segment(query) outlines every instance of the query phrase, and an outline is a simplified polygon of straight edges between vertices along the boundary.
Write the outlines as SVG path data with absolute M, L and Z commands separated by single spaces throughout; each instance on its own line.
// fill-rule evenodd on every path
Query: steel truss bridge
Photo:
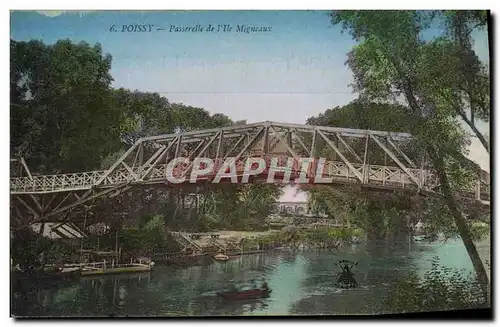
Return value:
M 22 167 L 23 175 L 10 177 L 11 211 L 13 225 L 26 226 L 34 222 L 51 221 L 63 221 L 71 213 L 90 210 L 100 201 L 118 196 L 133 189 L 141 187 L 163 187 L 167 189 L 175 187 L 166 183 L 166 166 L 173 158 L 186 157 L 191 160 L 204 157 L 213 158 L 218 166 L 227 158 L 234 158 L 239 172 L 248 158 L 262 157 L 268 160 L 273 157 L 292 158 L 297 163 L 302 158 L 329 158 L 324 167 L 323 176 L 332 178 L 332 184 L 346 184 L 375 189 L 416 192 L 421 194 L 439 196 L 439 184 L 424 152 L 416 149 L 410 134 L 378 131 L 268 122 L 257 123 L 139 138 L 108 170 L 102 170 L 52 175 L 36 175 L 31 173 L 23 159 L 10 160 Z M 474 202 L 489 206 L 490 190 L 489 181 L 484 181 L 479 178 L 457 192 L 469 203 Z M 188 176 L 193 166 L 192 161 L 177 168 L 176 174 Z M 309 176 L 315 172 L 309 171 Z

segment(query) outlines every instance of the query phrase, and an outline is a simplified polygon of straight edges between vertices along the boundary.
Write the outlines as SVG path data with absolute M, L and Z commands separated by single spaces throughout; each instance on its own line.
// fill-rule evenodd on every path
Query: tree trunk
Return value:
M 480 141 L 487 152 L 490 154 L 490 147 L 489 143 L 484 136 L 477 128 L 473 121 L 469 120 L 466 115 L 466 114 L 461 111 L 457 111 L 462 118 L 472 130 L 476 136 Z
M 444 164 L 443 158 L 436 152 L 432 146 L 428 145 L 426 147 L 428 156 L 431 161 L 438 176 L 444 198 L 457 226 L 460 235 L 472 262 L 478 279 L 479 279 L 485 300 L 489 303 L 489 282 L 487 274 L 481 259 L 474 244 L 464 217 L 459 209 L 450 186 Z M 409 103 L 409 105 L 413 112 L 413 117 L 416 123 L 414 126 L 425 126 L 424 122 L 421 115 L 422 111 L 418 104 L 412 90 L 411 83 L 407 83 L 404 92 Z M 413 134 L 418 136 L 418 132 Z
M 483 263 L 478 253 L 475 245 L 473 241 L 464 217 L 459 209 L 450 186 L 447 175 L 445 171 L 443 159 L 431 149 L 428 153 L 432 154 L 431 159 L 440 181 L 440 185 L 444 198 L 457 226 L 460 235 L 474 267 L 478 279 L 479 279 L 485 300 L 489 303 L 489 280 Z

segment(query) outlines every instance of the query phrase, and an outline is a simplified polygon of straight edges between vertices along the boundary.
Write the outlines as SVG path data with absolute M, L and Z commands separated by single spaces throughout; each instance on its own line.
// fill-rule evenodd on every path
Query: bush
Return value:
M 29 266 L 39 268 L 46 264 L 52 264 L 50 263 L 60 264 L 69 259 L 73 251 L 71 241 L 69 240 L 55 240 L 43 237 L 30 230 L 26 230 L 15 235 L 11 241 L 11 256 L 14 260 L 14 264 L 19 264 L 23 269 Z
M 383 305 L 382 311 L 387 312 L 399 313 L 410 312 L 435 311 L 480 308 L 488 307 L 487 302 L 483 295 L 479 282 L 473 277 L 472 273 L 466 273 L 463 271 L 440 266 L 438 258 L 433 258 L 432 267 L 421 280 L 415 273 L 410 273 L 407 279 L 394 285 L 389 291 L 387 298 Z
M 179 244 L 168 234 L 166 230 L 163 216 L 159 215 L 144 218 L 140 228 L 127 228 L 120 231 L 120 242 L 123 252 L 130 255 L 147 255 L 152 253 L 167 252 L 174 252 L 180 250 Z
M 472 237 L 474 241 L 479 241 L 483 240 L 486 236 L 490 235 L 490 225 L 485 223 L 474 221 L 472 221 L 468 223 L 470 232 Z

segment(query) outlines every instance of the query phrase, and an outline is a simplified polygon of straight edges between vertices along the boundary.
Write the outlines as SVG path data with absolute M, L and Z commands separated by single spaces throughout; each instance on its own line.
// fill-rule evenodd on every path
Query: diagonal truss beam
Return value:
M 120 157 L 106 172 L 102 177 L 100 177 L 96 183 L 96 185 L 100 185 L 120 164 L 135 150 L 136 150 L 138 146 L 142 143 L 142 138 L 141 138 Z
M 340 133 L 335 133 L 337 137 L 348 151 L 359 161 L 357 162 L 362 162 L 361 158 L 356 154 L 356 153 L 348 144 L 341 136 Z
M 19 196 L 17 197 L 20 202 L 36 217 L 34 218 L 39 218 L 40 216 L 40 214 L 34 209 L 29 205 Z
M 267 126 L 263 127 L 262 126 L 259 130 L 250 140 L 243 148 L 234 159 L 234 163 L 235 162 L 240 159 L 243 154 L 251 147 L 254 145 L 257 139 L 265 130 Z
M 363 176 L 359 172 L 344 156 L 341 152 L 335 145 L 322 131 L 318 129 L 318 133 L 337 154 L 349 168 L 353 173 L 360 181 L 361 182 L 363 182 Z
M 37 207 L 41 215 L 42 213 L 43 215 L 43 210 L 42 206 L 35 196 L 32 194 L 30 194 L 30 197 Z
M 141 181 L 142 180 L 149 175 L 149 174 L 160 161 L 166 156 L 168 152 L 175 143 L 179 141 L 179 136 L 172 141 L 173 142 L 169 142 L 168 146 L 162 146 L 149 160 L 148 158 L 147 165 L 149 165 L 154 159 L 154 162 L 141 177 Z
M 311 152 L 310 149 L 307 148 L 302 139 L 297 133 L 296 129 L 293 129 L 292 131 L 292 135 L 299 143 L 309 156 L 311 156 Z
M 200 156 L 204 154 L 210 146 L 220 135 L 221 131 L 218 131 L 209 141 L 203 148 L 197 156 L 195 156 L 195 158 Z M 193 161 L 191 162 L 190 162 L 185 170 L 181 172 L 181 178 L 185 177 L 185 176 L 189 170 L 193 167 L 194 163 L 194 161 Z M 193 154 L 194 154 L 194 150 L 192 153 L 188 155 L 188 159 L 191 159 Z
M 242 135 L 241 136 L 238 140 L 226 153 L 223 159 L 226 159 L 240 144 L 248 135 L 248 133 L 246 133 Z
M 392 141 L 391 137 L 387 137 L 387 141 L 406 161 L 408 163 L 414 168 L 416 168 L 417 167 L 415 163 Z
M 109 193 L 111 193 L 118 190 L 123 192 L 124 191 L 129 188 L 129 183 L 125 183 L 108 189 L 106 189 L 91 196 L 85 197 L 87 198 L 82 198 L 78 200 L 73 203 L 61 208 L 57 210 L 55 210 L 49 213 L 44 217 L 45 219 L 52 216 L 56 215 L 69 209 L 73 208 L 86 202 L 103 196 Z M 33 223 L 37 221 L 32 222 Z
M 401 163 L 397 157 L 381 142 L 380 141 L 375 135 L 371 135 L 372 139 L 390 156 L 393 160 L 408 176 L 411 180 L 417 184 L 419 188 L 421 188 L 420 181 L 412 174 L 411 173 L 405 165 Z
M 134 172 L 133 171 L 123 160 L 121 163 L 126 169 L 129 173 L 135 180 L 139 180 L 139 176 Z M 142 167 L 142 166 L 143 165 L 139 166 Z
M 316 153 L 316 145 L 317 133 L 317 129 L 314 129 L 312 138 L 311 145 L 310 155 L 311 157 L 315 157 Z
M 289 152 L 297 162 L 300 162 L 300 158 L 297 154 L 290 146 L 281 136 L 272 126 L 269 127 L 271 130 L 275 135 L 285 146 Z
M 21 157 L 20 160 L 23 167 L 28 175 L 30 179 L 33 179 L 33 177 L 30 170 L 29 169 L 27 165 L 25 159 L 24 161 L 24 157 Z

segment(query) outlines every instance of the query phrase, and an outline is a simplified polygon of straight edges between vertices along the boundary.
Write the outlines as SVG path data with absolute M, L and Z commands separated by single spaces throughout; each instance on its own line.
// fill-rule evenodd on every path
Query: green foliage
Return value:
M 392 132 L 408 132 L 412 122 L 406 111 L 405 107 L 399 105 L 384 103 L 375 103 L 363 102 L 358 99 L 344 106 L 338 106 L 332 109 L 329 109 L 315 117 L 311 117 L 307 119 L 307 124 L 323 126 L 332 126 L 357 129 L 386 130 L 390 127 Z
M 198 218 L 197 226 L 199 231 L 208 231 L 217 229 L 217 225 L 218 227 L 220 223 L 220 217 L 215 215 L 211 213 L 207 213 L 200 215 Z
M 224 114 L 217 113 L 212 115 L 205 109 L 171 102 L 160 94 L 111 88 L 112 78 L 110 74 L 111 56 L 103 53 L 100 45 L 91 46 L 85 43 L 74 44 L 67 39 L 48 46 L 39 41 L 21 42 L 11 41 L 11 144 L 14 155 L 24 155 L 31 169 L 38 173 L 74 172 L 108 168 L 141 136 L 220 127 L 236 124 L 245 124 L 245 121 L 234 122 Z M 262 225 L 262 221 L 281 192 L 281 187 L 268 185 L 233 186 L 214 192 L 207 204 L 208 211 L 198 218 L 199 228 L 206 229 L 225 227 L 257 228 Z M 128 203 L 132 207 L 139 207 L 141 215 L 171 214 L 170 209 L 179 204 L 168 200 L 168 208 L 164 210 L 156 208 L 143 210 L 143 198 L 137 196 Z
M 476 241 L 480 241 L 484 239 L 486 236 L 490 236 L 491 230 L 491 228 L 489 224 L 484 223 L 476 221 L 469 221 L 468 224 L 472 239 Z
M 124 254 L 128 254 L 134 256 L 151 254 L 152 253 L 162 253 L 179 251 L 180 247 L 167 232 L 164 217 L 160 215 L 155 215 L 151 217 L 144 217 L 144 219 L 138 228 L 127 228 L 119 232 L 120 238 L 120 243 Z
M 199 216 L 197 225 L 198 229 L 203 231 L 217 229 L 250 230 L 259 230 L 266 229 L 264 221 L 274 208 L 275 203 L 282 193 L 282 187 L 278 185 L 266 184 L 251 184 L 239 185 L 229 184 L 214 189 L 202 202 L 202 209 L 203 213 Z
M 282 194 L 282 189 L 280 186 L 269 184 L 249 184 L 238 187 L 237 209 L 235 213 L 236 217 L 241 217 L 245 226 L 255 229 L 263 225 L 263 221 L 270 213 L 273 208 L 276 201 Z
M 22 42 L 11 41 L 11 147 L 15 155 L 23 155 L 27 160 L 29 166 L 34 167 L 37 172 L 48 172 L 52 173 L 65 170 L 88 170 L 98 167 L 102 158 L 109 153 L 118 150 L 120 146 L 120 134 L 123 130 L 124 115 L 122 110 L 116 106 L 110 91 L 112 78 L 109 72 L 111 67 L 111 56 L 103 54 L 100 45 L 91 46 L 85 43 L 73 44 L 67 39 L 51 45 L 46 45 L 38 41 Z
M 440 234 L 445 240 L 459 237 L 460 235 L 454 219 L 448 207 L 443 205 L 438 199 L 429 199 L 424 210 L 422 222 L 424 223 L 424 228 L 423 233 L 429 236 L 429 237 L 437 239 L 437 235 Z M 468 220 L 467 223 L 472 240 L 477 242 L 481 240 L 490 233 L 490 228 L 489 224 L 473 220 Z
M 103 169 L 103 170 L 108 169 L 125 153 L 125 150 L 121 149 L 119 151 L 111 153 L 104 157 L 100 165 L 100 168 Z
M 396 232 L 407 221 L 407 217 L 411 216 L 411 221 L 416 223 L 419 217 L 415 214 L 416 205 L 411 197 L 398 193 L 383 193 L 375 191 L 365 191 L 353 186 L 333 187 L 318 185 L 303 188 L 308 191 L 310 206 L 317 211 L 322 211 L 348 225 L 358 226 L 370 235 L 370 239 L 383 239 Z M 345 106 L 328 110 L 324 113 L 308 119 L 308 124 L 375 130 L 385 130 L 407 132 L 411 130 L 412 120 L 406 108 L 400 105 L 385 103 L 378 103 L 363 101 L 358 99 Z M 377 144 L 370 142 L 368 146 L 369 164 L 386 164 L 387 157 Z M 416 162 L 420 161 L 421 153 L 414 141 L 399 145 L 405 153 Z M 327 145 L 323 144 L 318 150 L 325 158 L 334 159 L 333 154 Z M 358 153 L 363 153 L 366 145 L 364 141 L 350 145 Z
M 144 226 L 143 229 L 147 231 L 153 231 L 157 230 L 160 231 L 165 230 L 165 220 L 163 216 L 159 215 L 155 215 L 149 219 Z
M 479 308 L 482 307 L 487 307 L 487 303 L 483 296 L 481 289 L 477 281 L 473 276 L 462 271 L 440 266 L 437 257 L 432 261 L 432 268 L 425 274 L 423 278 L 419 278 L 415 273 L 410 273 L 408 277 L 403 281 L 391 286 L 384 304 L 384 311 L 397 313 L 450 310 Z
M 363 231 L 359 229 L 349 228 L 333 228 L 324 227 L 310 230 L 303 230 L 295 228 L 288 228 L 265 235 L 258 238 L 256 242 L 263 244 L 270 244 L 281 243 L 290 245 L 293 244 L 300 244 L 300 243 L 311 246 L 322 246 L 332 242 L 350 242 L 353 236 L 363 237 Z M 246 242 L 251 242 L 250 240 Z
M 363 190 L 355 187 L 347 186 L 342 187 L 316 186 L 307 188 L 310 202 L 312 207 L 319 207 L 331 217 L 334 217 L 346 226 L 355 226 L 361 230 L 367 235 L 369 240 L 383 240 L 396 235 L 401 231 L 404 231 L 408 223 L 416 223 L 421 219 L 425 220 L 419 212 L 424 209 L 419 208 L 420 201 L 413 199 L 410 195 L 402 193 L 396 193 L 378 192 L 371 190 Z
M 14 264 L 19 264 L 22 269 L 31 266 L 37 268 L 43 267 L 46 264 L 60 264 L 65 263 L 74 252 L 70 241 L 66 240 L 52 240 L 41 236 L 30 230 L 25 230 L 20 233 L 16 233 L 11 241 L 11 256 L 14 260 Z
M 446 36 L 451 39 L 452 49 L 447 52 L 452 54 L 441 68 L 442 76 L 446 76 L 447 80 L 439 80 L 453 88 L 455 92 L 454 95 L 459 102 L 456 108 L 457 114 L 472 127 L 475 125 L 475 117 L 485 121 L 489 121 L 490 111 L 490 83 L 489 68 L 478 58 L 473 49 L 472 31 L 477 28 L 484 33 L 487 26 L 487 11 L 477 11 L 463 10 L 461 11 L 445 11 L 443 17 L 446 29 Z M 470 110 L 470 117 L 466 114 Z
M 52 45 L 46 45 L 39 41 L 19 42 L 11 40 L 11 55 L 11 145 L 13 154 L 24 156 L 32 170 L 41 173 L 72 172 L 97 169 L 101 166 L 108 168 L 123 152 L 122 141 L 129 143 L 135 139 L 137 133 L 149 134 L 170 133 L 231 125 L 233 122 L 223 114 L 211 115 L 205 109 L 172 103 L 158 93 L 131 91 L 122 88 L 115 90 L 111 88 L 112 79 L 110 72 L 112 57 L 108 54 L 103 54 L 100 44 L 92 46 L 83 42 L 76 44 L 68 40 L 61 40 Z
M 488 76 L 474 55 L 470 42 L 470 31 L 466 28 L 470 21 L 483 16 L 448 12 L 444 21 L 450 22 L 441 35 L 429 39 L 424 33 L 442 12 L 404 11 L 334 11 L 331 16 L 333 24 L 339 24 L 352 35 L 357 44 L 349 54 L 347 62 L 354 75 L 354 89 L 359 92 L 362 98 L 372 101 L 398 101 L 403 102 L 413 123 L 409 131 L 417 141 L 417 146 L 425 151 L 438 178 L 439 188 L 444 197 L 473 263 L 478 277 L 482 280 L 483 292 L 488 281 L 484 268 L 478 256 L 463 217 L 460 213 L 455 198 L 456 187 L 467 184 L 473 174 L 478 177 L 478 171 L 471 171 L 470 161 L 466 160 L 464 156 L 468 142 L 465 132 L 456 119 L 457 115 L 470 126 L 488 152 L 489 146 L 483 136 L 477 129 L 474 122 L 474 112 L 488 112 L 490 108 L 481 108 L 489 97 Z M 472 110 L 470 118 L 465 115 L 468 108 Z M 485 19 L 479 19 L 481 24 Z M 446 71 L 441 70 L 446 65 Z
M 362 98 L 378 101 L 396 100 L 399 95 L 405 96 L 407 104 L 407 112 L 413 123 L 410 130 L 413 135 L 424 141 L 422 145 L 431 146 L 443 157 L 445 162 L 450 162 L 454 159 L 460 161 L 466 142 L 463 132 L 454 119 L 457 115 L 465 119 L 463 114 L 471 104 L 469 95 L 467 101 L 464 89 L 464 84 L 482 87 L 476 92 L 483 102 L 489 98 L 489 87 L 481 81 L 489 80 L 488 76 L 477 60 L 472 64 L 478 67 L 473 71 L 469 71 L 467 78 L 456 79 L 464 70 L 464 53 L 473 52 L 469 45 L 450 35 L 449 30 L 445 29 L 443 34 L 430 40 L 424 38 L 424 31 L 430 27 L 440 12 L 404 11 L 342 11 L 332 13 L 332 23 L 339 24 L 352 35 L 358 43 L 350 53 L 347 62 L 354 74 L 355 81 L 354 86 L 355 90 L 360 92 Z M 470 31 L 465 33 L 462 38 L 470 38 Z M 464 17 L 459 24 L 468 24 Z M 448 20 L 452 16 L 457 13 L 449 13 Z M 479 100 L 473 100 L 477 107 Z M 455 63 L 460 61 L 462 66 Z

